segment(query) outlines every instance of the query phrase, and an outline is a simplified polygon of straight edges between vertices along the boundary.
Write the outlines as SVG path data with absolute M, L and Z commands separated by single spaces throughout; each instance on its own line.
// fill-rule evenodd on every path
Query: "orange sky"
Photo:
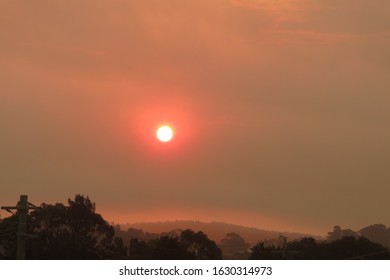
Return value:
M 176 0 L 94 1 L 90 0 L 48 1 L 0 1 L 0 169 L 1 205 L 9 205 L 17 201 L 20 194 L 28 194 L 34 204 L 62 202 L 78 193 L 89 195 L 107 221 L 132 222 L 147 220 L 201 219 L 239 223 L 272 229 L 326 233 L 335 225 L 356 229 L 374 223 L 389 223 L 390 110 L 390 34 L 389 1 L 343 0 L 211 0 Z M 156 126 L 169 122 L 175 129 L 174 141 L 164 144 L 157 142 L 154 135 Z

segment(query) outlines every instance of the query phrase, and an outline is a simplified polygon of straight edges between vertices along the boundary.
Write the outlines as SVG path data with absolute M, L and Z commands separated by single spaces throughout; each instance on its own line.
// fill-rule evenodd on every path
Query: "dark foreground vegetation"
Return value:
M 227 234 L 218 244 L 201 231 L 196 232 L 190 229 L 182 230 L 174 230 L 168 233 L 160 234 L 149 234 L 136 229 L 121 230 L 119 226 L 111 225 L 95 212 L 95 205 L 89 198 L 82 195 L 76 195 L 74 199 L 68 199 L 68 205 L 58 203 L 54 205 L 42 204 L 40 208 L 31 211 L 27 218 L 27 234 L 22 237 L 26 240 L 25 259 L 173 259 L 205 260 L 218 259 L 329 259 L 390 259 L 390 253 L 387 245 L 390 240 L 390 230 L 383 225 L 374 225 L 363 229 L 359 232 L 344 230 L 336 226 L 333 231 L 329 233 L 327 240 L 317 240 L 311 237 L 289 241 L 281 235 L 279 239 L 260 241 L 252 247 L 239 235 L 232 232 Z M 9 217 L 0 221 L 0 259 L 15 259 L 17 247 L 18 212 Z M 382 244 L 371 242 L 368 238 L 378 241 Z

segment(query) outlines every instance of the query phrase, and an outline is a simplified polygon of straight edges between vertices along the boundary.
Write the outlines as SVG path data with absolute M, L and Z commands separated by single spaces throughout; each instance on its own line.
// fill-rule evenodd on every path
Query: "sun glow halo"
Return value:
M 165 125 L 158 128 L 157 133 L 157 138 L 162 142 L 169 142 L 173 137 L 173 131 L 171 127 Z

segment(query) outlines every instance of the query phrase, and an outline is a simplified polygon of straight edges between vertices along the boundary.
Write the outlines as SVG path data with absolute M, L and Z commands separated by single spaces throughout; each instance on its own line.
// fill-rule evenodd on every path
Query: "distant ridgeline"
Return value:
M 307 234 L 271 231 L 217 222 L 207 223 L 196 221 L 175 221 L 173 222 L 165 222 L 130 224 L 124 225 L 121 227 L 128 230 L 122 230 L 120 225 L 115 226 L 116 235 L 120 237 L 125 241 L 133 239 L 141 240 L 147 242 L 164 236 L 174 238 L 180 237 L 181 229 L 189 229 L 205 233 L 208 237 L 216 242 L 221 250 L 224 259 L 246 259 L 250 258 L 255 259 L 349 259 L 359 258 L 368 259 L 386 259 L 390 257 L 390 253 L 385 247 L 390 248 L 390 230 L 385 225 L 379 224 L 368 226 L 356 232 L 349 229 L 342 229 L 338 226 L 335 226 L 333 231 L 328 233 L 326 238 Z M 350 254 L 345 254 L 344 251 L 348 246 L 352 248 L 347 250 Z M 362 250 L 353 250 L 353 247 L 358 247 Z M 339 251 L 339 247 L 345 248 Z
M 120 225 L 120 229 L 125 230 L 129 229 L 129 233 L 122 237 L 126 236 L 133 238 L 139 238 L 145 240 L 152 239 L 161 235 L 171 235 L 176 233 L 180 230 L 187 229 L 204 232 L 208 237 L 216 242 L 218 242 L 227 236 L 225 235 L 232 232 L 239 234 L 251 245 L 255 245 L 259 240 L 268 240 L 277 239 L 281 235 L 285 236 L 288 240 L 292 240 L 307 237 L 312 237 L 318 239 L 324 239 L 324 237 L 301 233 L 283 232 L 266 230 L 255 228 L 219 222 L 211 222 L 209 223 L 197 221 L 169 221 L 167 222 L 141 223 Z M 125 234 L 123 231 L 119 234 Z
M 131 259 L 229 259 L 390 259 L 390 229 L 381 224 L 370 225 L 356 232 L 336 226 L 326 237 L 313 236 L 308 234 L 270 231 L 217 222 L 210 223 L 186 221 L 135 224 L 123 226 L 109 224 L 96 210 L 95 203 L 90 200 L 88 196 L 76 195 L 74 199 L 68 199 L 67 204 L 57 203 L 53 205 L 43 203 L 38 207 L 31 207 L 30 211 L 18 211 L 21 205 L 2 208 L 15 209 L 11 217 L 0 220 L 0 259 Z

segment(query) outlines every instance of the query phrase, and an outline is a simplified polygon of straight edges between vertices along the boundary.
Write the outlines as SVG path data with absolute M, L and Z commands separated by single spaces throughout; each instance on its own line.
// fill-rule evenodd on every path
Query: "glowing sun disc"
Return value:
M 157 138 L 162 142 L 167 142 L 171 140 L 173 136 L 173 131 L 171 127 L 167 126 L 161 126 L 157 131 Z

